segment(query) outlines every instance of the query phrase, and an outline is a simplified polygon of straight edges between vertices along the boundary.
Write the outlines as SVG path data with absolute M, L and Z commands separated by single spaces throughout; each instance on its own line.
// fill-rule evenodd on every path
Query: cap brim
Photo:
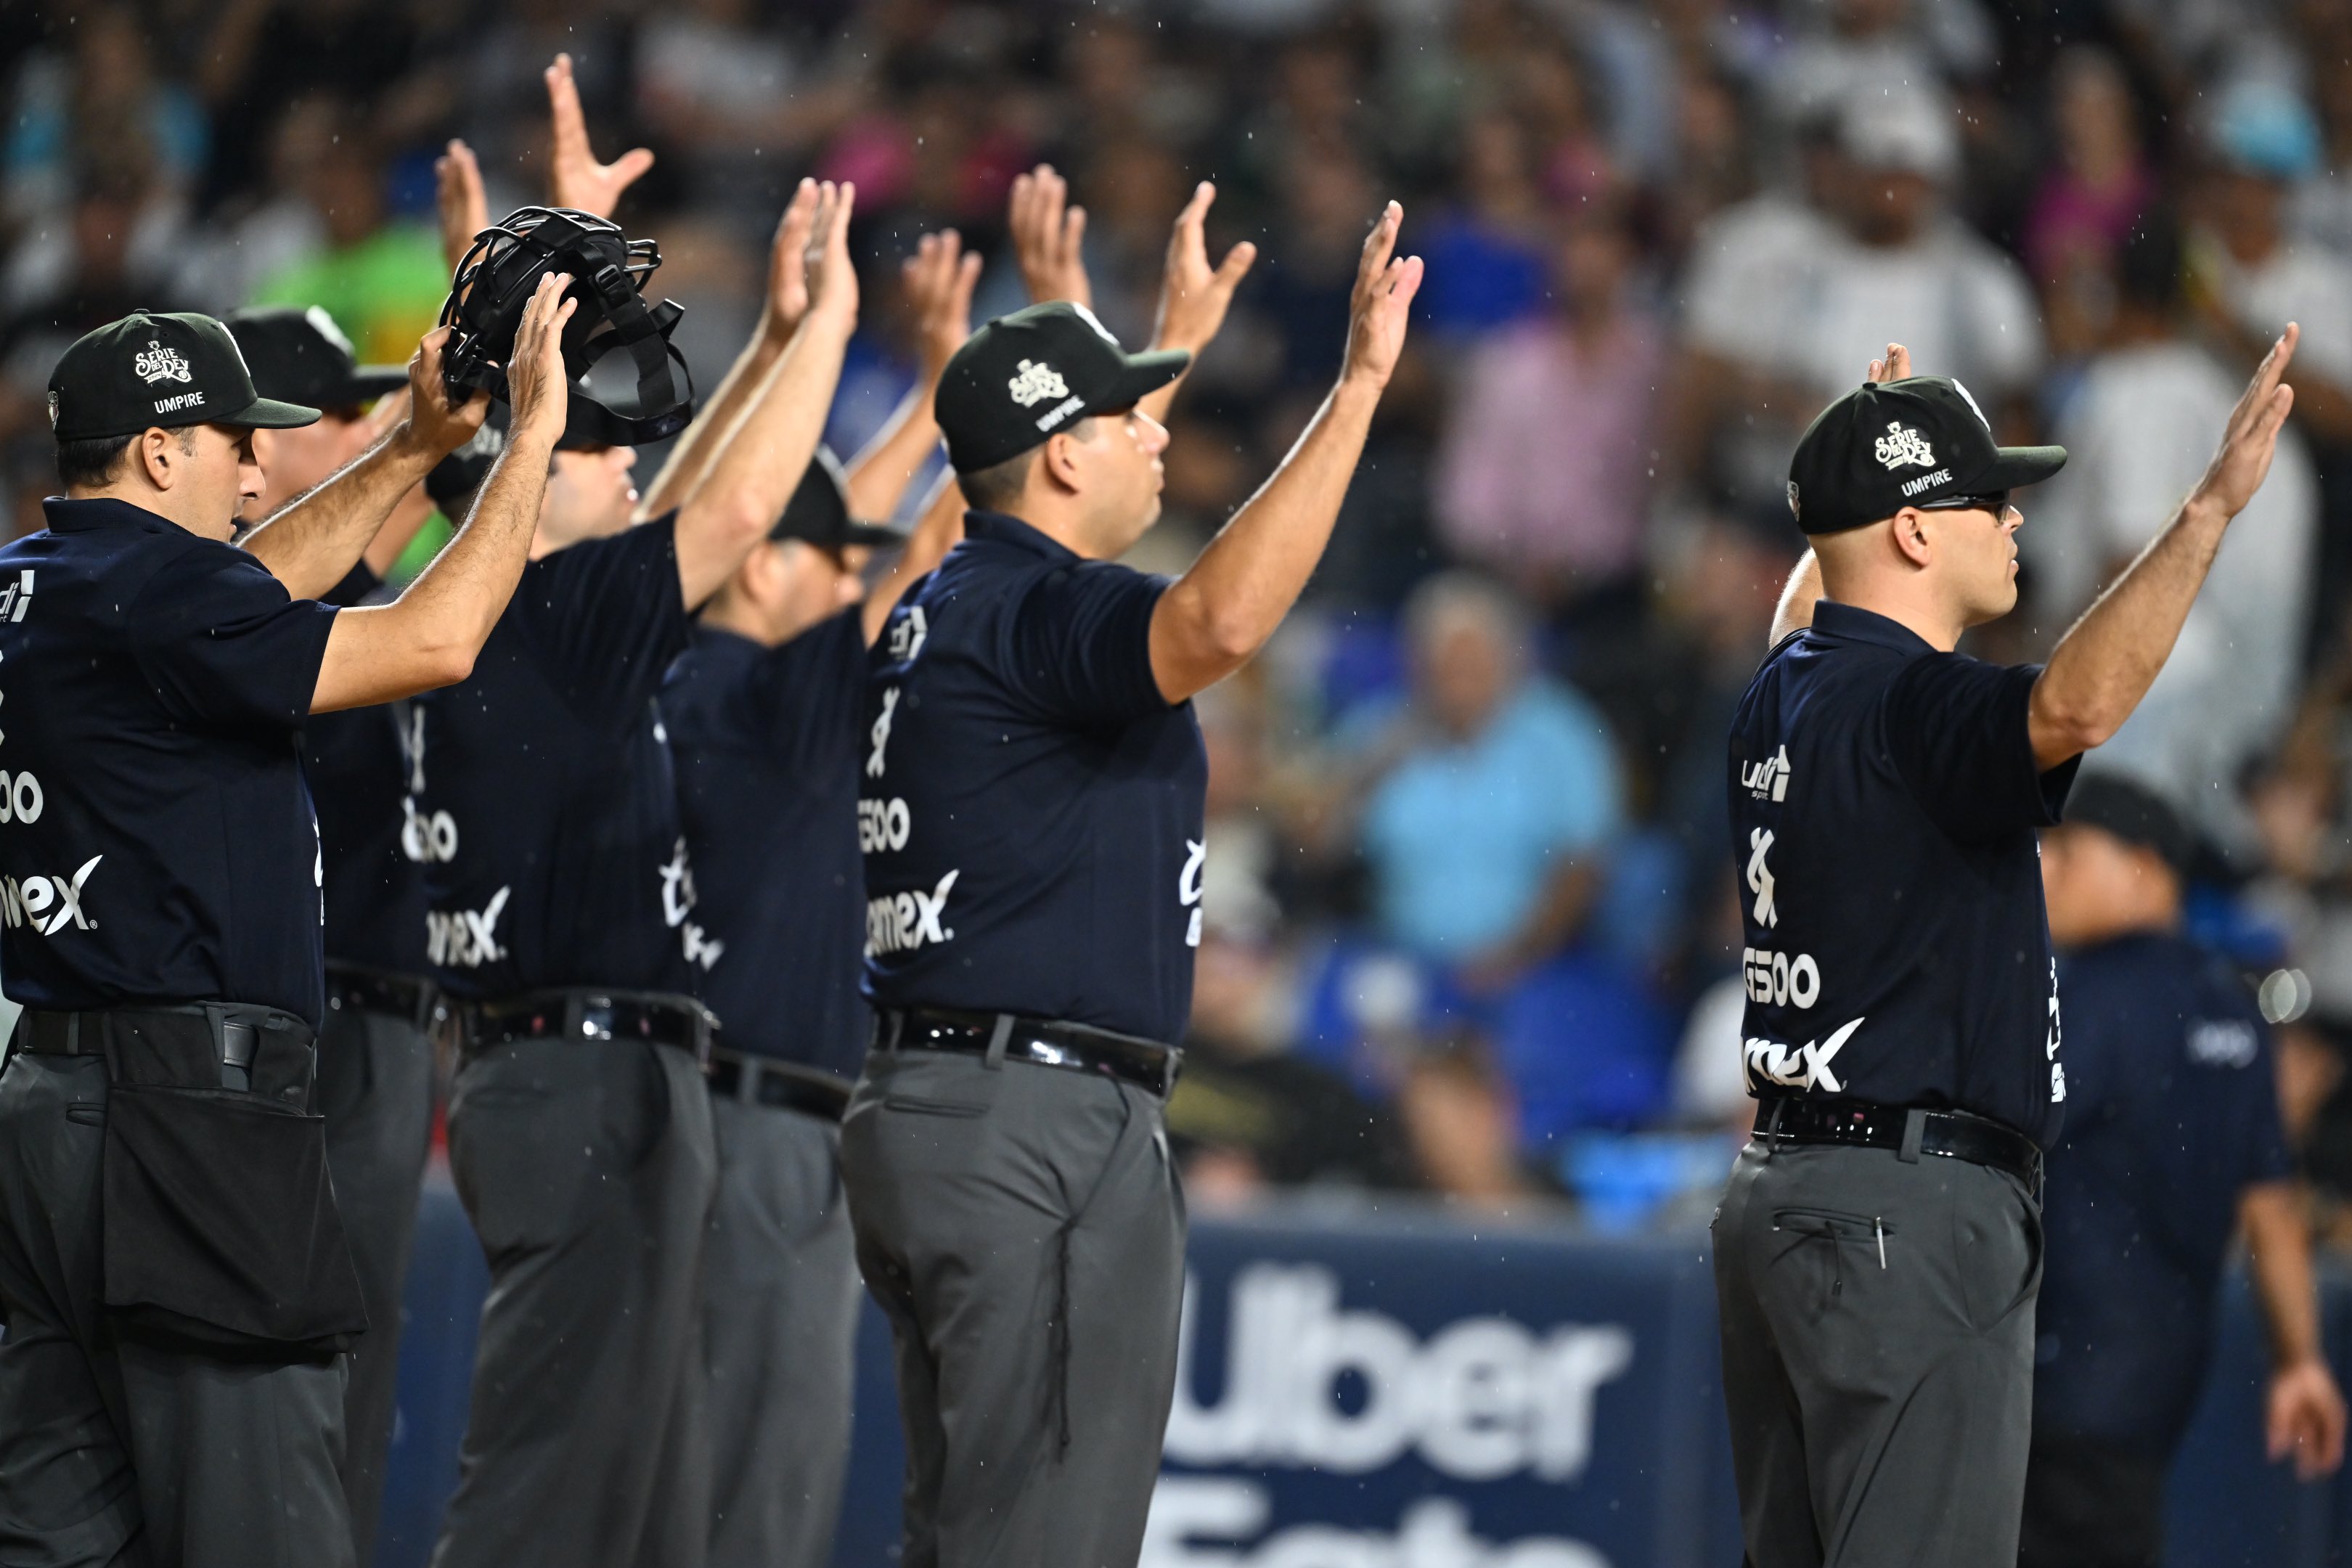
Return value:
M 899 547 L 907 542 L 911 531 L 886 525 L 852 521 L 845 531 L 842 541 L 843 545 L 884 549 Z
M 2056 446 L 1999 447 L 1995 461 L 1987 471 L 1982 485 L 1987 489 L 2011 490 L 2027 487 L 2050 478 L 2061 469 L 2068 458 L 2065 448 Z
M 257 397 L 245 408 L 231 414 L 216 416 L 204 422 L 239 427 L 277 428 L 302 427 L 315 423 L 322 416 L 320 409 L 272 399 Z
M 1186 371 L 1192 357 L 1188 351 L 1153 351 L 1125 356 L 1125 367 L 1113 385 L 1099 401 L 1097 412 L 1131 407 L 1148 395 L 1167 385 Z

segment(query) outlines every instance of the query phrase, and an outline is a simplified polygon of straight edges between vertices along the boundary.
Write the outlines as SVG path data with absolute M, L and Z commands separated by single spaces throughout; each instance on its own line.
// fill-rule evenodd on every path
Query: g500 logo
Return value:
M 102 855 L 90 857 L 68 878 L 51 875 L 27 877 L 20 880 L 12 875 L 0 879 L 0 917 L 11 930 L 28 925 L 42 935 L 56 935 L 69 923 L 79 929 L 94 929 L 96 922 L 85 916 L 80 900 L 87 881 L 102 858 Z

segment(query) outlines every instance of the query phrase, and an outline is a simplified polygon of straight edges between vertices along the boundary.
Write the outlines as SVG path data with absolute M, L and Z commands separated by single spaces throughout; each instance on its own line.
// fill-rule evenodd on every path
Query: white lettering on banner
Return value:
M 12 773 L 0 770 L 0 824 L 14 822 L 29 825 L 38 820 L 45 804 L 43 791 L 37 778 L 29 771 Z
M 1833 1094 L 1843 1092 L 1843 1086 L 1828 1065 L 1864 1020 L 1857 1017 L 1831 1034 L 1825 1041 L 1806 1043 L 1794 1048 L 1763 1037 L 1749 1037 L 1742 1043 L 1747 1068 L 1757 1079 L 1783 1086 L 1811 1090 L 1816 1089 Z
M 56 935 L 69 923 L 79 929 L 96 929 L 97 922 L 86 915 L 81 904 L 82 892 L 90 875 L 103 858 L 102 855 L 89 858 L 68 879 L 56 875 L 0 878 L 0 917 L 10 929 L 30 926 L 37 934 Z
M 1585 1542 L 1555 1536 L 1527 1537 L 1512 1542 L 1487 1542 L 1472 1532 L 1467 1510 L 1454 1498 L 1423 1498 L 1406 1508 L 1393 1534 L 1316 1524 L 1297 1525 L 1257 1542 L 1254 1549 L 1237 1552 L 1228 1543 L 1250 1540 L 1266 1529 L 1273 1501 L 1263 1482 L 1237 1478 L 1162 1475 L 1154 1489 L 1138 1568 L 1611 1568 L 1608 1557 Z
M 1743 948 L 1743 971 L 1748 998 L 1758 1003 L 1809 1008 L 1818 1000 L 1821 982 L 1818 965 L 1811 954 L 1799 954 L 1793 961 L 1786 954 L 1756 948 Z
M 1791 776 L 1791 765 L 1783 743 L 1771 757 L 1759 763 L 1749 764 L 1742 768 L 1742 784 L 1757 800 L 1769 798 L 1776 802 L 1783 800 Z
M 909 839 L 911 829 L 910 811 L 903 798 L 894 797 L 887 801 L 861 798 L 858 803 L 858 838 L 861 854 L 902 850 Z
M 446 810 L 437 810 L 427 816 L 418 810 L 414 795 L 404 795 L 403 805 L 404 818 L 401 835 L 401 847 L 405 858 L 419 863 L 447 863 L 454 860 L 458 847 L 458 832 L 453 817 Z
M 1180 905 L 1190 910 L 1186 941 L 1188 946 L 1198 948 L 1203 933 L 1202 885 L 1202 879 L 1205 858 L 1205 840 L 1195 841 L 1187 839 L 1188 858 L 1180 874 L 1179 894 Z
M 1186 1466 L 1295 1467 L 1352 1474 L 1382 1468 L 1413 1449 L 1434 1469 L 1458 1479 L 1487 1482 L 1525 1469 L 1546 1481 L 1570 1481 L 1583 1472 L 1592 1454 L 1594 1399 L 1600 1386 L 1622 1375 L 1633 1362 L 1634 1336 L 1619 1325 L 1558 1325 L 1541 1333 L 1509 1318 L 1478 1315 L 1452 1323 L 1423 1343 L 1406 1326 L 1377 1311 L 1340 1310 L 1339 1275 L 1323 1266 L 1261 1263 L 1242 1269 L 1232 1285 L 1223 1396 L 1212 1407 L 1195 1402 L 1192 1367 L 1196 1289 L 1189 1278 L 1180 1342 L 1177 1389 L 1165 1439 L 1166 1457 Z M 1339 1402 L 1343 1377 L 1361 1386 L 1363 1399 L 1352 1412 Z
M 1753 828 L 1750 834 L 1751 855 L 1746 871 L 1747 886 L 1757 895 L 1752 910 L 1758 923 L 1768 928 L 1777 927 L 1777 910 L 1774 898 L 1775 879 L 1767 863 L 1767 856 L 1774 841 L 1774 834 L 1770 829 Z
M 880 778 L 885 771 L 887 747 L 889 740 L 895 710 L 900 696 L 900 689 L 894 686 L 884 691 L 880 711 L 870 729 L 871 751 L 866 763 L 866 773 L 868 777 Z
M 888 642 L 888 656 L 895 662 L 910 662 L 919 656 L 928 636 L 926 613 L 920 605 L 907 606 L 891 626 Z
M 950 868 L 929 893 L 917 889 L 870 899 L 866 909 L 866 952 L 871 955 L 919 949 L 928 943 L 942 943 L 954 939 L 954 930 L 942 927 L 940 920 L 950 893 L 961 872 Z
M 428 957 L 434 964 L 455 968 L 471 968 L 502 960 L 507 954 L 495 939 L 496 926 L 509 898 L 510 889 L 502 885 L 482 910 L 428 911 Z

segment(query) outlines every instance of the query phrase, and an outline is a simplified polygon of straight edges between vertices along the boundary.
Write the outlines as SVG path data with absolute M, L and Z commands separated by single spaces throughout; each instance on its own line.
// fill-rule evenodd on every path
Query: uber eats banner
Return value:
M 1713 1285 L 1699 1237 L 1606 1246 L 1531 1226 L 1466 1231 L 1458 1220 L 1349 1220 L 1344 1230 L 1293 1224 L 1203 1223 L 1193 1226 L 1180 1378 L 1142 1568 L 1615 1568 L 1738 1561 L 1713 1355 Z M 894 1536 L 897 1434 L 875 1415 L 891 1409 L 879 1322 L 861 1347 L 858 1449 L 836 1564 L 886 1564 Z

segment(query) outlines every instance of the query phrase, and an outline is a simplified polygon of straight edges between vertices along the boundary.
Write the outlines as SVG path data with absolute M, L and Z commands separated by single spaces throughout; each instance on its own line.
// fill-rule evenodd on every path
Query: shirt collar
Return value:
M 1024 521 L 1007 514 L 976 509 L 966 511 L 965 536 L 1005 543 L 1055 562 L 1074 562 L 1080 559 L 1076 553 Z
M 112 497 L 79 500 L 53 496 L 43 500 L 44 512 L 50 529 L 69 531 L 84 531 L 110 527 L 132 527 L 153 532 L 177 529 L 172 520 Z
M 1888 617 L 1856 606 L 1821 599 L 1815 604 L 1811 630 L 1847 640 L 1872 644 L 1910 656 L 1935 652 L 1934 647 L 1911 629 Z

